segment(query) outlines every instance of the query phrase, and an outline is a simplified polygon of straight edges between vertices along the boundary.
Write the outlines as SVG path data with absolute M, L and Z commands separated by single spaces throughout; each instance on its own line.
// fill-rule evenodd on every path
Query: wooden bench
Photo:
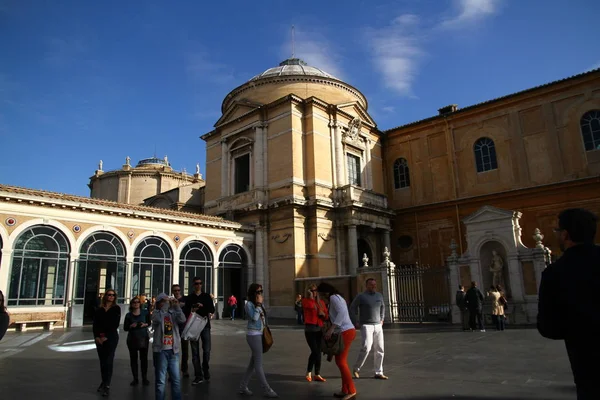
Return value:
M 25 332 L 29 325 L 42 325 L 44 330 L 49 331 L 54 330 L 54 325 L 65 320 L 65 312 L 43 312 L 41 313 L 11 313 L 10 320 L 11 318 L 11 326 L 15 327 L 16 331 Z

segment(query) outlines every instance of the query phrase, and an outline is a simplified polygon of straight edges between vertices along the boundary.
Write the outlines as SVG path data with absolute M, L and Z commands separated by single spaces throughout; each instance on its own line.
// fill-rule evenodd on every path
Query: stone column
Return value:
M 390 231 L 386 229 L 383 232 L 383 247 L 391 250 Z
M 518 253 L 507 254 L 510 291 L 512 298 L 513 303 L 524 303 L 524 296 L 523 281 L 521 264 L 518 258 Z
M 133 269 L 134 257 L 133 253 L 127 255 L 126 259 L 125 268 L 125 288 L 124 298 L 130 298 L 133 293 L 132 292 Z M 141 287 L 141 283 L 144 277 L 138 276 L 140 288 Z M 136 293 L 137 296 L 140 293 Z
M 365 143 L 366 148 L 365 151 L 365 166 L 366 188 L 372 191 L 373 187 L 373 171 L 371 163 L 371 140 L 366 138 Z
M 537 291 L 539 294 L 539 290 L 541 282 L 542 273 L 546 267 L 545 249 L 539 249 L 537 248 L 533 250 L 533 261 L 535 274 L 536 278 L 536 283 Z
M 180 258 L 178 250 L 175 254 L 173 258 L 172 271 L 171 281 L 171 285 L 176 284 L 181 284 L 179 281 L 180 262 Z
M 336 137 L 334 129 L 333 130 L 334 123 L 329 123 L 330 145 L 331 160 L 332 174 L 332 184 L 334 188 L 338 186 L 336 169 L 337 163 L 336 165 L 337 160 L 336 153 Z
M 254 156 L 254 188 L 263 188 L 266 184 L 264 171 L 265 167 L 265 158 L 264 149 L 265 133 L 267 125 L 261 122 L 254 127 L 255 131 Z
M 1 250 L 0 271 L 0 288 L 3 288 L 5 298 L 8 298 L 9 286 L 9 274 L 12 257 L 13 250 L 9 248 L 5 248 Z M 8 246 L 8 243 L 4 243 L 3 246 Z M 5 305 L 7 304 L 5 300 Z
M 265 228 L 257 224 L 255 234 L 255 267 L 256 283 L 263 284 L 264 286 L 264 266 L 265 262 L 264 257 L 264 251 L 263 253 L 265 238 Z
M 336 267 L 337 275 L 340 276 L 344 273 L 343 269 L 342 258 L 342 244 L 343 226 L 338 225 L 335 229 L 336 237 L 335 236 L 336 254 Z
M 358 268 L 358 260 L 357 256 L 358 252 L 357 245 L 357 231 L 356 225 L 348 225 L 348 254 L 349 258 L 348 263 L 348 274 L 352 276 L 356 275 Z
M 216 296 L 217 300 L 219 300 L 219 283 L 220 285 L 219 278 L 219 260 L 217 256 L 214 256 L 213 261 L 213 265 L 211 271 L 211 278 L 212 287 L 210 288 L 212 293 Z M 223 304 L 226 300 L 227 293 L 222 293 L 223 299 L 217 302 L 215 313 L 217 319 L 220 319 L 222 315 Z M 183 294 L 187 296 L 187 293 Z
M 458 255 L 456 251 L 458 246 L 453 238 L 451 241 L 450 248 L 452 251 L 451 255 L 447 258 L 449 272 L 450 286 L 449 295 L 450 293 L 451 315 L 451 322 L 454 324 L 462 324 L 461 316 L 461 312 L 456 303 L 456 298 L 455 294 L 458 289 L 460 282 L 459 272 L 458 267 Z
M 228 184 L 229 186 L 229 163 L 228 150 L 228 146 L 225 140 L 221 140 L 221 166 L 222 164 L 221 171 L 221 196 L 224 197 L 229 195 Z
M 344 166 L 345 159 L 343 151 L 343 143 L 341 127 L 338 122 L 333 122 L 332 124 L 334 131 L 335 138 L 336 168 L 336 174 L 337 186 L 339 187 L 343 186 L 347 183 L 345 177 L 345 164 Z

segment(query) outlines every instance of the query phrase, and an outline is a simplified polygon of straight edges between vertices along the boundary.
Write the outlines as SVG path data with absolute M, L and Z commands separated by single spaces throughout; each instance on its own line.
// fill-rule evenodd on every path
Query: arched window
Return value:
M 593 110 L 585 113 L 581 118 L 580 123 L 581 131 L 583 138 L 585 149 L 587 151 L 600 150 L 600 110 Z
M 171 285 L 172 263 L 172 252 L 170 247 L 162 238 L 152 236 L 146 238 L 139 243 L 134 252 L 134 264 L 132 282 L 132 294 L 136 295 L 144 293 L 150 296 L 156 296 L 161 293 L 165 293 L 170 294 Z
M 92 234 L 84 241 L 80 249 L 80 255 L 77 261 L 75 283 L 74 304 L 79 305 L 84 304 L 84 323 L 92 320 L 98 296 L 109 289 L 116 290 L 118 297 L 117 302 L 122 303 L 127 296 L 124 292 L 125 288 L 126 255 L 123 243 L 117 236 L 110 232 L 100 231 Z
M 192 281 L 194 277 L 200 277 L 203 281 L 203 289 L 211 294 L 212 288 L 212 279 L 213 257 L 210 248 L 204 243 L 200 241 L 192 241 L 185 246 L 181 252 L 180 273 L 179 282 L 184 296 L 192 290 Z
M 68 241 L 62 232 L 51 226 L 39 225 L 30 228 L 21 233 L 15 243 L 10 275 L 10 281 L 8 293 L 8 305 L 17 306 L 28 306 L 39 305 L 48 306 L 65 304 L 65 294 L 70 250 Z
M 474 147 L 474 151 L 476 163 L 477 172 L 483 172 L 498 169 L 497 163 L 496 152 L 494 142 L 489 138 L 483 137 L 476 141 Z
M 231 244 L 227 246 L 219 255 L 218 274 L 219 278 L 218 293 L 219 304 L 223 304 L 226 299 L 233 294 L 239 300 L 245 297 L 247 287 L 246 276 L 246 272 L 247 262 L 245 253 L 241 246 Z M 230 309 L 224 309 L 222 315 L 226 317 L 230 316 Z M 258 283 L 264 284 L 262 281 Z
M 407 160 L 403 158 L 400 158 L 395 161 L 394 166 L 394 188 L 397 189 L 408 187 L 410 187 L 410 180 L 409 169 L 408 165 Z

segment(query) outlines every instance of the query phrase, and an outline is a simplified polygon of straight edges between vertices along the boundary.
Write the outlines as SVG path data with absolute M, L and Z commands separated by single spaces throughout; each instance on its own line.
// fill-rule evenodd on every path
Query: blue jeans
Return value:
M 171 400 L 181 400 L 182 396 L 181 391 L 181 387 L 179 367 L 179 354 L 175 354 L 172 350 L 164 350 L 160 352 L 154 352 L 155 382 L 155 400 L 165 400 L 165 391 L 167 371 L 168 371 L 171 381 Z

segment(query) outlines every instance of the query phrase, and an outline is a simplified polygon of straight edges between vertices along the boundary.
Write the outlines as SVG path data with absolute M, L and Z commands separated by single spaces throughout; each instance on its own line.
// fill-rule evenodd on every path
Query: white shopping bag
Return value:
M 208 319 L 197 314 L 194 312 L 190 314 L 188 319 L 181 335 L 181 339 L 187 340 L 198 341 L 200 337 L 202 331 L 208 323 Z

